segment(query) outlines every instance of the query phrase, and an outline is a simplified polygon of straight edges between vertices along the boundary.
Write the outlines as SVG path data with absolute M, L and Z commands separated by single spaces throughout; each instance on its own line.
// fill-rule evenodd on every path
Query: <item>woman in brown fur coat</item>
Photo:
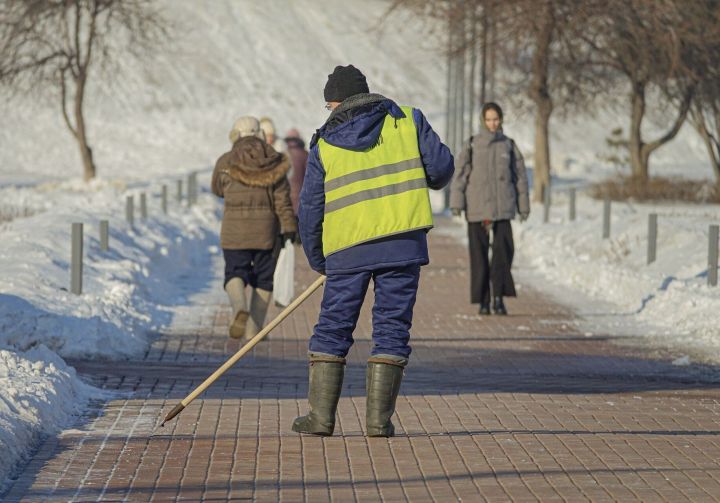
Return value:
M 273 279 L 280 243 L 287 239 L 296 240 L 297 225 L 290 199 L 290 188 L 286 175 L 289 168 L 289 161 L 285 155 L 277 152 L 265 142 L 257 120 L 252 117 L 243 117 L 236 122 L 230 134 L 232 149 L 218 159 L 212 177 L 212 192 L 224 199 L 224 213 L 221 230 L 221 243 L 225 260 L 225 289 L 228 294 L 233 311 L 229 331 L 232 338 L 252 337 L 262 328 L 273 287 Z M 252 287 L 249 308 L 245 291 L 247 285 Z

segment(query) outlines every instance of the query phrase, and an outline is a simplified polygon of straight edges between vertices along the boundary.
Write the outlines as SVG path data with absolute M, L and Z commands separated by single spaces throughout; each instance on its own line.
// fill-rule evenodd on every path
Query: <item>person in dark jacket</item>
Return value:
M 507 315 L 503 297 L 516 295 L 511 269 L 514 252 L 513 236 L 510 221 L 519 213 L 521 222 L 528 218 L 529 212 L 528 182 L 523 158 L 514 141 L 502 132 L 503 111 L 498 104 L 488 103 L 482 107 L 482 116 L 485 128 L 466 143 L 457 161 L 455 176 L 451 186 L 450 209 L 458 217 L 464 209 L 468 224 L 468 236 L 470 255 L 471 283 L 471 303 L 480 303 L 480 315 L 490 314 L 491 285 L 494 314 Z M 488 258 L 490 244 L 490 231 L 492 231 L 492 262 Z
M 277 152 L 265 140 L 256 118 L 245 116 L 236 122 L 230 134 L 232 149 L 218 159 L 212 177 L 211 186 L 213 193 L 224 199 L 224 212 L 221 230 L 221 244 L 225 260 L 225 288 L 233 310 L 229 330 L 232 338 L 253 337 L 263 325 L 273 288 L 273 277 L 276 265 L 278 237 L 282 234 L 284 243 L 286 239 L 294 240 L 297 232 L 296 220 L 290 201 L 290 188 L 286 175 L 290 166 L 287 157 Z M 245 288 L 249 285 L 252 289 L 249 307 L 246 299 Z
M 304 184 L 300 195 L 299 226 L 302 243 L 311 268 L 327 276 L 319 318 L 309 343 L 309 414 L 296 419 L 292 427 L 295 432 L 329 435 L 333 434 L 336 410 L 343 379 L 345 358 L 353 342 L 353 333 L 370 280 L 374 282 L 375 302 L 373 310 L 373 347 L 367 368 L 366 428 L 368 436 L 392 436 L 395 430 L 391 420 L 403 373 L 410 354 L 409 336 L 421 267 L 429 262 L 426 235 L 432 225 L 428 188 L 440 189 L 450 182 L 454 168 L 452 155 L 430 126 L 420 110 L 401 106 L 378 94 L 370 94 L 365 76 L 352 65 L 336 67 L 325 85 L 324 97 L 332 113 L 312 139 Z
M 294 211 L 297 215 L 299 204 L 300 194 L 305 176 L 308 157 L 308 152 L 302 139 L 297 129 L 291 129 L 286 135 L 284 139 L 287 149 L 287 154 L 290 160 L 291 168 L 288 177 L 291 191 L 290 195 Z

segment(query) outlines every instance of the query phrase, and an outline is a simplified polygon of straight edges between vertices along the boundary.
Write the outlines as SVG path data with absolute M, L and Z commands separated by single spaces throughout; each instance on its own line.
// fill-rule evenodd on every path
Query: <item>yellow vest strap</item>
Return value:
M 360 191 L 338 199 L 326 203 L 325 208 L 325 214 L 327 214 L 357 203 L 387 196 L 394 195 L 413 190 L 427 188 L 427 184 L 425 178 L 420 178 L 389 185 Z
M 422 166 L 420 158 L 413 158 L 398 162 L 379 166 L 352 172 L 326 181 L 324 185 L 324 189 L 326 193 L 352 183 L 370 179 L 385 175 L 402 172 Z

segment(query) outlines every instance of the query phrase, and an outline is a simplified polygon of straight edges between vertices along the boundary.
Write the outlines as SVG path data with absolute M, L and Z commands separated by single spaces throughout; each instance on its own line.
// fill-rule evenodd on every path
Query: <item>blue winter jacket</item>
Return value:
M 363 243 L 334 253 L 326 258 L 323 254 L 322 237 L 325 199 L 324 190 L 325 171 L 320 159 L 317 142 L 320 138 L 337 147 L 358 151 L 365 150 L 376 144 L 387 113 L 396 118 L 404 118 L 405 114 L 394 101 L 387 99 L 376 103 L 367 111 L 354 116 L 347 121 L 332 129 L 323 126 L 316 134 L 311 144 L 305 177 L 300 196 L 299 215 L 299 230 L 303 246 L 311 268 L 315 271 L 328 274 L 356 272 L 412 264 L 424 265 L 429 263 L 426 235 L 427 230 L 416 230 Z M 428 186 L 432 189 L 441 189 L 453 178 L 454 162 L 449 149 L 441 141 L 419 109 L 413 109 L 413 117 L 418 133 L 418 142 L 422 162 L 425 169 Z

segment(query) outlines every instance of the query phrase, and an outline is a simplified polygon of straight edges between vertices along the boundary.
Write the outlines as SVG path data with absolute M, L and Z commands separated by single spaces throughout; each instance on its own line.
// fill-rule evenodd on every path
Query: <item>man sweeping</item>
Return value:
M 420 110 L 398 105 L 393 101 L 378 94 L 371 94 L 364 75 L 352 65 L 336 67 L 326 83 L 324 97 L 331 114 L 312 139 L 305 178 L 300 198 L 299 227 L 303 246 L 311 267 L 316 271 L 327 275 L 320 315 L 309 343 L 309 413 L 295 420 L 291 429 L 297 432 L 332 436 L 348 352 L 353 343 L 353 333 L 370 280 L 374 282 L 375 300 L 373 311 L 373 347 L 367 366 L 367 392 L 366 421 L 367 435 L 373 437 L 393 437 L 394 427 L 391 421 L 405 366 L 411 352 L 409 338 L 421 267 L 429 263 L 426 234 L 433 225 L 428 188 L 440 189 L 450 181 L 454 172 L 452 155 L 433 130 Z

